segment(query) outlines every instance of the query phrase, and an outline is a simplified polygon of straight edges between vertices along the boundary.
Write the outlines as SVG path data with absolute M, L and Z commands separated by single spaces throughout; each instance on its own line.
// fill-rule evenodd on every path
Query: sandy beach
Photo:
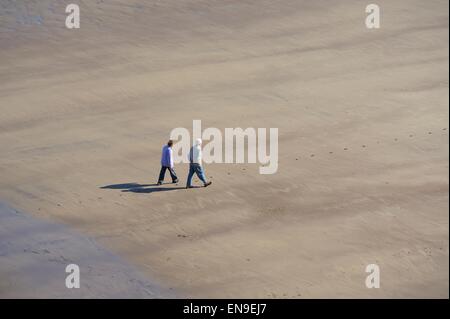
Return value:
M 50 298 L 54 299 L 73 298 L 177 298 L 170 290 L 156 285 L 155 280 L 151 281 L 147 279 L 132 266 L 98 245 L 91 239 L 85 236 L 81 236 L 58 224 L 42 221 L 20 212 L 0 203 L 0 233 L 2 237 L 0 244 L 0 256 L 2 261 L 0 269 L 0 297 L 9 299 L 14 298 Z M 66 278 L 74 271 L 67 265 L 83 265 L 79 270 L 79 287 L 67 289 Z M 70 286 L 75 281 L 68 281 Z
M 122 281 L 118 282 L 119 297 L 156 297 L 141 291 L 142 286 L 129 287 L 129 276 L 122 260 L 147 280 L 184 298 L 449 298 L 449 160 L 448 1 L 376 1 L 381 8 L 381 29 L 366 29 L 365 1 L 240 0 L 220 1 L 192 0 L 186 1 L 90 0 L 80 1 L 81 29 L 66 29 L 65 3 L 54 0 L 0 1 L 0 201 L 37 223 L 59 225 L 75 234 L 74 249 L 70 240 L 57 249 L 75 251 L 76 257 L 97 249 L 87 247 L 83 252 L 82 238 L 89 238 L 119 261 L 105 271 L 97 292 L 93 286 L 76 297 L 109 297 L 107 279 L 117 269 Z M 257 164 L 205 164 L 206 175 L 214 183 L 208 188 L 184 189 L 189 165 L 175 165 L 181 183 L 156 186 L 162 148 L 174 127 L 192 128 L 192 120 L 201 119 L 203 127 L 279 128 L 279 161 L 277 174 L 260 175 Z M 0 297 L 40 297 L 34 279 L 12 286 L 10 275 L 28 277 L 30 261 L 40 263 L 24 252 L 18 257 L 6 252 L 0 255 Z M 19 225 L 2 213 L 0 221 L 0 248 L 8 241 L 20 248 L 28 243 L 24 239 L 19 243 L 10 230 Z M 381 288 L 369 290 L 365 284 L 367 264 L 378 264 L 381 272 Z M 28 239 L 35 249 L 40 249 L 33 238 L 46 230 L 35 229 Z M 45 290 L 51 298 L 58 284 L 50 281 Z M 79 268 L 99 265 L 98 259 Z

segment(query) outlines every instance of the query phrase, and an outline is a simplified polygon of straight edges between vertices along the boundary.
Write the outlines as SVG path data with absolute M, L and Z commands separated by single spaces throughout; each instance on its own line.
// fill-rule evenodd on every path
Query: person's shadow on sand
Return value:
M 120 184 L 116 184 L 108 185 L 100 187 L 102 189 L 115 189 L 122 190 L 122 192 L 146 193 L 150 193 L 164 191 L 171 191 L 175 190 L 186 189 L 185 187 L 161 187 L 160 185 L 156 184 L 148 184 L 128 183 L 124 183 Z M 165 183 L 162 185 L 167 184 L 173 184 L 171 183 Z

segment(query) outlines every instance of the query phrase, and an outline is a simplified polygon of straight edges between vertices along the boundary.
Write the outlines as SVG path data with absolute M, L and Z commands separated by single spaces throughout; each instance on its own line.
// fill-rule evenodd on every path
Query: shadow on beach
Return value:
M 100 187 L 102 189 L 117 189 L 122 190 L 122 192 L 146 193 L 148 194 L 149 193 L 165 191 L 171 191 L 175 190 L 186 189 L 185 187 L 175 186 L 177 187 L 167 187 L 156 184 L 148 184 L 128 183 L 124 183 L 120 184 L 116 184 L 108 185 Z M 169 184 L 173 184 L 171 183 L 163 183 L 163 185 Z M 194 188 L 198 188 L 195 185 Z

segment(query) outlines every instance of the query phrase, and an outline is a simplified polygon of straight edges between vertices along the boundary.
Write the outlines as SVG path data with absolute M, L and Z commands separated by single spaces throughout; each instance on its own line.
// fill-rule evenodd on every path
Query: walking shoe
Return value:
M 163 182 L 159 181 L 157 183 L 158 186 L 162 185 L 162 183 Z
M 177 179 L 172 182 L 174 183 L 178 183 L 179 180 Z
M 205 187 L 206 187 L 212 184 L 212 183 L 213 182 L 209 181 L 205 183 L 204 186 Z

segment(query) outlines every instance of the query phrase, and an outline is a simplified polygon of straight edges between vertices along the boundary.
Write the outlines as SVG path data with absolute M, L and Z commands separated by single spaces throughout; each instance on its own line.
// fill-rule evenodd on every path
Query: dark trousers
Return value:
M 164 179 L 165 173 L 168 169 L 171 176 L 173 182 L 179 181 L 178 180 L 178 179 L 175 172 L 173 168 L 164 166 L 162 166 L 160 172 L 158 182 L 162 182 Z

